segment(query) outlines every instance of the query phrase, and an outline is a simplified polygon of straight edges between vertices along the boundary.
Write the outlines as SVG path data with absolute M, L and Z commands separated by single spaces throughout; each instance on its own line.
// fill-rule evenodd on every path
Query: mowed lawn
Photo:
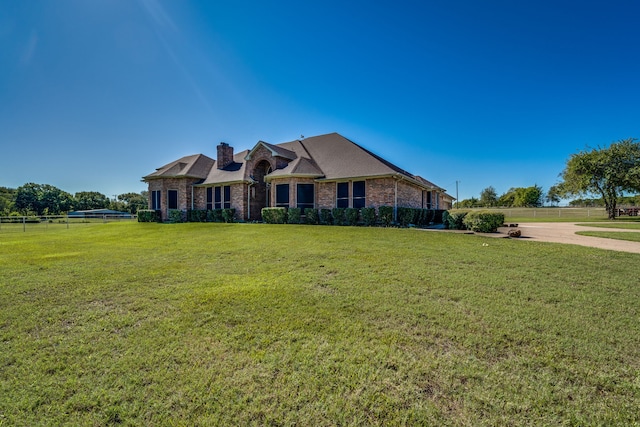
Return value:
M 474 425 L 640 425 L 640 287 L 638 281 L 639 255 L 574 246 L 407 229 L 241 224 L 149 224 L 123 223 L 29 233 L 0 233 L 0 425 L 275 425 Z

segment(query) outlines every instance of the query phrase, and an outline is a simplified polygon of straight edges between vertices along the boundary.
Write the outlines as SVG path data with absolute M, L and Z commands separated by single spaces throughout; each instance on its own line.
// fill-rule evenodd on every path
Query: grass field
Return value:
M 467 426 L 554 425 L 640 425 L 640 289 L 636 280 L 640 255 L 564 245 L 405 229 L 233 224 L 159 224 L 113 223 L 35 233 L 0 233 L 0 425 L 463 425 Z
M 629 241 L 640 242 L 640 233 L 636 232 L 620 232 L 598 231 L 580 231 L 575 234 L 587 236 L 604 238 Z

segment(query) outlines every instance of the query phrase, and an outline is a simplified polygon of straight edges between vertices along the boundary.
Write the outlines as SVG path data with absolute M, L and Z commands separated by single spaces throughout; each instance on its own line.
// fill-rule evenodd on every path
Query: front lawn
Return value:
M 237 224 L 157 224 L 117 223 L 33 233 L 0 233 L 0 425 L 489 425 L 638 425 L 640 421 L 640 287 L 636 286 L 639 255 L 574 246 L 407 229 L 382 228 Z

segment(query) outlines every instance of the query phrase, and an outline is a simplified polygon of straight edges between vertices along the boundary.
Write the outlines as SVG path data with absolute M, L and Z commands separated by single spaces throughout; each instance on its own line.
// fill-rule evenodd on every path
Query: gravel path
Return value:
M 640 253 L 640 242 L 635 242 L 604 238 L 576 235 L 576 231 L 603 231 L 626 232 L 640 232 L 640 230 L 634 230 L 581 226 L 572 223 L 520 223 L 517 228 L 521 230 L 522 237 L 533 240 L 579 245 L 611 250 L 635 253 Z M 502 227 L 498 230 L 500 234 L 495 236 L 505 235 L 511 228 Z

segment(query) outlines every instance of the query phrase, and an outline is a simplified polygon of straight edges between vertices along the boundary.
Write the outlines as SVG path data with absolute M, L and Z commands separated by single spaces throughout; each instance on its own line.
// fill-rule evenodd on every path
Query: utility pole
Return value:
M 460 181 L 456 180 L 456 208 L 459 208 L 459 202 L 458 189 L 458 185 Z

